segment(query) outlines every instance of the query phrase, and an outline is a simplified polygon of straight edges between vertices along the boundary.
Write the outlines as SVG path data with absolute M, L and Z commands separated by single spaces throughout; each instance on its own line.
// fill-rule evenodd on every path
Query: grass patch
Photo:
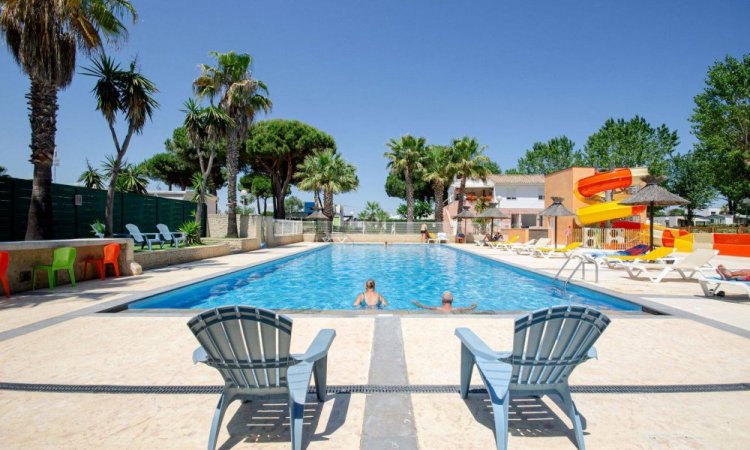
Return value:
M 159 244 L 153 244 L 151 252 L 156 252 L 169 249 L 176 249 L 170 244 L 165 244 L 163 248 L 159 248 Z M 188 248 L 205 246 L 207 244 L 201 243 L 186 245 L 181 244 L 179 248 L 180 249 Z M 149 252 L 148 247 L 141 248 L 139 245 L 134 248 L 134 253 Z

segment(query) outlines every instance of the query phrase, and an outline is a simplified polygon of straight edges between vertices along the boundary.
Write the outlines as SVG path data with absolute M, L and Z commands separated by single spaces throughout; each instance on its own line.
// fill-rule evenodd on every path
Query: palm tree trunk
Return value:
M 443 222 L 443 201 L 444 185 L 441 179 L 435 182 L 434 188 L 435 208 L 434 214 L 436 222 Z
M 464 195 L 466 183 L 466 177 L 462 175 L 460 185 L 460 191 L 458 202 L 458 208 L 457 212 L 460 213 L 463 211 L 464 201 L 465 195 Z
M 324 192 L 324 213 L 329 220 L 333 220 L 333 191 L 325 187 Z
M 31 161 L 34 166 L 32 189 L 25 239 L 31 240 L 53 239 L 53 216 L 51 196 L 52 169 L 55 147 L 57 100 L 57 90 L 53 84 L 32 79 L 30 91 L 27 96 L 30 112 L 29 116 L 31 128 Z
M 231 130 L 227 150 L 227 193 L 228 197 L 227 202 L 228 225 L 226 237 L 230 238 L 238 238 L 238 233 L 236 215 L 237 176 L 238 161 L 237 134 L 237 130 Z
M 411 170 L 407 168 L 405 171 L 405 188 L 406 192 L 407 214 L 407 223 L 410 223 L 414 221 L 414 206 L 413 183 Z

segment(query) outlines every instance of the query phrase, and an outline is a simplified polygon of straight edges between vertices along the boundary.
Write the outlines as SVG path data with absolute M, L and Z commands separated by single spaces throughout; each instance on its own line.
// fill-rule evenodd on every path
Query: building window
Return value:
M 544 200 L 545 196 L 544 198 L 544 195 L 539 195 L 538 198 L 538 200 Z

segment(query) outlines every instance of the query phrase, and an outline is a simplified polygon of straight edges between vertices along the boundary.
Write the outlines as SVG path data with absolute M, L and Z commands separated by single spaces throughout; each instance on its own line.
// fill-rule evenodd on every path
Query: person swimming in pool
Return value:
M 380 294 L 375 291 L 375 281 L 372 279 L 368 279 L 365 284 L 365 291 L 359 294 L 353 305 L 355 307 L 363 306 L 372 309 L 382 307 L 387 307 L 388 305 L 387 301 Z
M 477 304 L 473 304 L 468 307 L 464 307 L 454 308 L 452 305 L 454 298 L 450 291 L 445 291 L 442 295 L 441 302 L 441 306 L 430 306 L 424 305 L 415 300 L 413 303 L 417 306 L 421 308 L 435 311 L 446 312 L 456 312 L 458 313 L 471 311 L 477 308 Z

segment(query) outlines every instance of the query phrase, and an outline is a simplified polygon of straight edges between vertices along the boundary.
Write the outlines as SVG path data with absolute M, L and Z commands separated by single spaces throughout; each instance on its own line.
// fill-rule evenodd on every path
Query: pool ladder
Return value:
M 553 284 L 560 279 L 560 276 L 563 271 L 572 260 L 577 260 L 577 263 L 569 275 L 565 280 L 563 284 L 563 290 L 565 290 L 577 271 L 580 269 L 582 279 L 585 280 L 586 276 L 586 264 L 591 264 L 594 266 L 595 278 L 595 283 L 599 282 L 598 264 L 593 260 L 579 253 L 573 253 L 565 262 L 554 277 Z

